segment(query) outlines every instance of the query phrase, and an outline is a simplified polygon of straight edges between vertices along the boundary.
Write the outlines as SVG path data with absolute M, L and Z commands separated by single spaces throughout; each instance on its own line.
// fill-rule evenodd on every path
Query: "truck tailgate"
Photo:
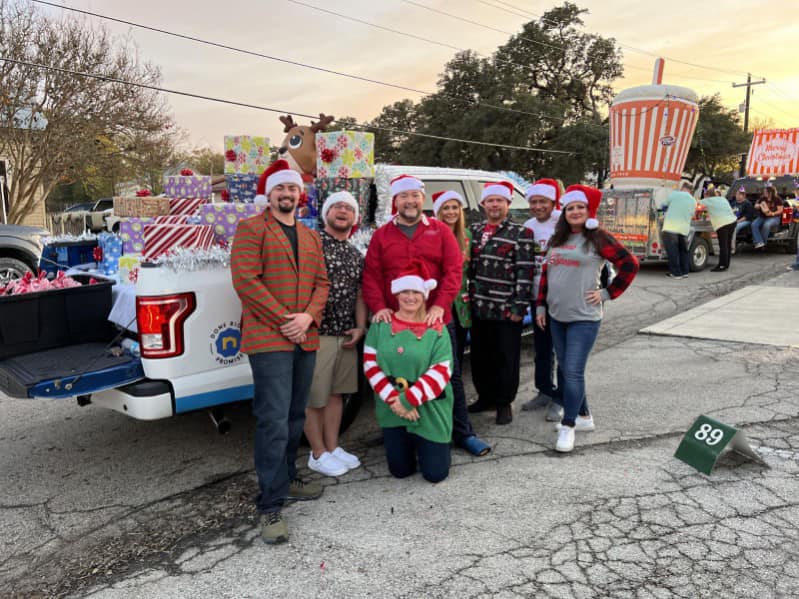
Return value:
M 144 378 L 141 360 L 125 352 L 118 356 L 113 355 L 106 349 L 107 343 L 82 343 L 13 357 L 0 361 L 0 389 L 10 396 L 20 398 L 63 398 L 89 394 L 131 383 Z

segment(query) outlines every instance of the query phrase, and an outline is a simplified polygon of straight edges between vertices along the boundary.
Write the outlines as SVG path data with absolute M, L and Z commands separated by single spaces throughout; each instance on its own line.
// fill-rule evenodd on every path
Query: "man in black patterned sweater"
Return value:
M 478 400 L 468 408 L 471 413 L 496 409 L 496 423 L 502 425 L 512 422 L 512 405 L 518 389 L 522 322 L 532 299 L 536 246 L 531 230 L 509 220 L 508 215 L 514 188 L 510 182 L 486 183 L 482 191 L 481 202 L 487 219 L 470 227 L 473 238 L 469 271 L 469 285 L 473 321 L 471 331 L 471 364 L 473 381 L 478 394 Z

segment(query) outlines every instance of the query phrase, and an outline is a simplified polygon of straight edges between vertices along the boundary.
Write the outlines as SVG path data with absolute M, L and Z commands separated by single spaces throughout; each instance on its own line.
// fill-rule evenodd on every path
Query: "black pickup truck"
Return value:
M 736 191 L 743 186 L 750 201 L 754 204 L 758 197 L 762 194 L 767 182 L 774 186 L 777 193 L 783 200 L 783 213 L 779 224 L 768 238 L 767 246 L 783 249 L 788 254 L 797 254 L 797 241 L 799 237 L 799 201 L 794 197 L 798 179 L 788 174 L 776 177 L 746 177 L 738 179 L 731 185 L 727 194 L 727 198 L 734 207 Z M 737 235 L 736 245 L 752 243 L 751 230 L 747 227 Z

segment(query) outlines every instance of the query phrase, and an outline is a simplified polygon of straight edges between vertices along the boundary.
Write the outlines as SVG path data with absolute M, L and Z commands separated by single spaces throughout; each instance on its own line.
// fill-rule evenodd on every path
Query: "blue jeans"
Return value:
M 776 216 L 772 217 L 767 217 L 759 216 L 752 222 L 752 235 L 754 242 L 758 244 L 762 243 L 765 244 L 771 232 L 771 228 L 780 223 L 781 218 Z
M 288 495 L 290 482 L 296 477 L 296 456 L 304 425 L 306 406 L 316 358 L 316 352 L 305 352 L 298 346 L 292 351 L 281 351 L 250 354 L 249 359 L 253 375 L 254 388 L 253 413 L 256 419 L 254 446 L 254 459 L 260 491 L 256 504 L 260 513 L 280 511 Z
M 535 326 L 533 336 L 535 354 L 534 359 L 534 368 L 535 386 L 538 391 L 551 397 L 555 403 L 562 405 L 562 394 L 563 378 L 562 371 L 559 365 L 555 374 L 555 356 L 549 318 L 547 318 L 546 325 L 543 330 Z M 533 305 L 531 314 L 535 315 L 535 305 Z M 556 375 L 557 386 L 553 383 Z
M 585 370 L 588 357 L 598 335 L 601 321 L 587 321 L 561 322 L 550 318 L 553 345 L 563 374 L 563 387 L 562 391 L 564 407 L 563 425 L 574 426 L 577 415 L 586 416 L 590 413 L 585 396 Z
M 408 431 L 403 427 L 382 428 L 385 451 L 389 470 L 394 477 L 405 478 L 417 472 L 417 461 L 423 477 L 430 482 L 436 483 L 445 479 L 448 475 L 451 455 L 450 444 L 430 441 Z
M 459 446 L 464 439 L 475 434 L 468 414 L 464 387 L 461 374 L 466 332 L 460 324 L 453 309 L 453 319 L 447 326 L 450 336 L 452 347 L 452 372 L 450 381 L 452 386 L 454 398 L 453 405 L 453 441 Z
M 677 276 L 685 275 L 689 274 L 690 266 L 689 254 L 687 246 L 687 240 L 686 236 L 676 233 L 665 231 L 661 231 L 661 239 L 667 255 L 669 269 L 672 275 Z
M 753 221 L 741 221 L 736 223 L 733 239 L 733 243 L 734 245 L 738 235 L 742 230 L 751 227 Z

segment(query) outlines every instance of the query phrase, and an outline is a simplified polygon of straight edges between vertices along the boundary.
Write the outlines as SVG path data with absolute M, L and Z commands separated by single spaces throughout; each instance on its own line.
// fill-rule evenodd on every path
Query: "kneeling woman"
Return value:
M 391 285 L 391 292 L 397 296 L 399 307 L 389 322 L 372 323 L 366 338 L 364 350 L 364 372 L 376 395 L 376 419 L 382 429 L 389 471 L 397 478 L 407 477 L 420 470 L 424 478 L 431 482 L 439 482 L 447 477 L 450 464 L 450 442 L 452 431 L 453 392 L 450 384 L 452 356 L 450 336 L 441 323 L 431 326 L 425 324 L 425 301 L 430 291 L 436 287 L 436 281 L 429 278 L 425 267 L 420 261 L 413 261 Z

